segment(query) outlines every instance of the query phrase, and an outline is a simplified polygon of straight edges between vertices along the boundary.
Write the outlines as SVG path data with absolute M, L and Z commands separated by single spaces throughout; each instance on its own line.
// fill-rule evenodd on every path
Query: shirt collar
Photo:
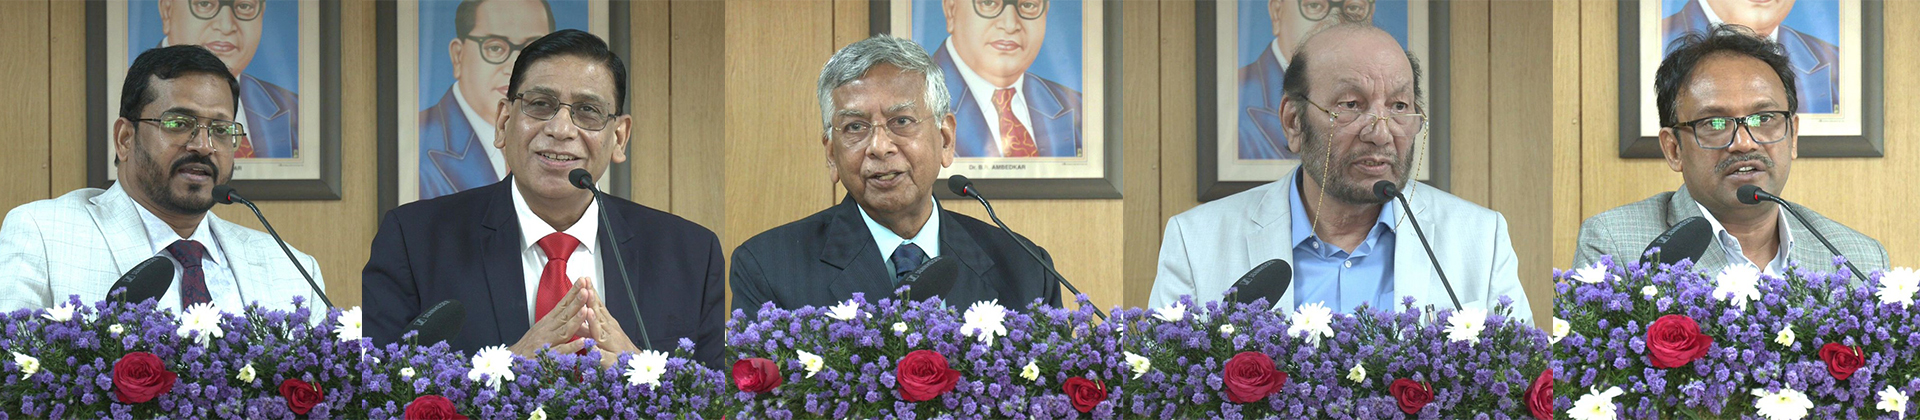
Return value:
M 1289 64 L 1290 58 L 1283 54 L 1280 49 L 1278 43 L 1278 39 L 1271 42 L 1269 47 L 1276 59 L 1282 70 L 1286 69 Z
M 488 155 L 494 169 L 494 173 L 504 179 L 506 172 L 504 157 L 501 151 L 494 146 L 496 136 L 496 127 L 489 121 L 481 117 L 471 106 L 469 102 L 462 93 L 460 84 L 457 80 L 451 89 L 458 105 L 467 120 L 471 130 L 480 141 L 484 153 Z
M 522 252 L 537 246 L 537 241 L 557 231 L 531 211 L 516 182 L 510 186 L 515 210 L 523 235 Z M 581 246 L 590 254 L 596 254 L 597 234 L 599 223 L 598 200 L 592 200 L 582 217 L 564 232 L 580 241 Z
M 950 37 L 946 42 L 945 48 L 951 59 L 955 64 L 959 74 L 966 83 L 967 87 L 976 98 L 991 98 L 994 91 L 1005 87 L 994 86 L 986 81 L 980 76 L 958 55 Z M 1010 85 L 1006 87 L 1020 87 L 1024 81 L 1024 72 Z M 984 103 L 991 104 L 990 100 Z
M 1288 193 L 1292 223 L 1292 233 L 1291 244 L 1296 247 L 1300 246 L 1310 239 L 1318 241 L 1317 234 L 1314 230 L 1312 220 L 1307 216 L 1302 199 L 1303 189 L 1301 188 L 1305 175 L 1300 169 L 1296 169 L 1293 177 L 1295 181 L 1290 184 Z M 1393 232 L 1398 209 L 1395 198 L 1383 204 L 1376 223 L 1382 229 L 1373 231 L 1380 234 L 1389 234 Z M 1369 240 L 1373 239 L 1370 234 Z
M 941 224 L 938 216 L 941 211 L 938 201 L 929 196 L 929 200 L 934 201 L 934 209 L 920 231 L 911 239 L 902 238 L 898 234 L 879 223 L 869 215 L 865 208 L 855 203 L 861 217 L 875 241 L 883 260 L 887 260 L 898 247 L 906 243 L 913 243 L 920 247 L 929 259 L 940 256 L 940 246 L 939 242 Z
M 1724 227 L 1704 205 L 1696 202 L 1703 216 L 1707 220 L 1714 231 L 1714 235 L 1721 242 L 1729 260 L 1737 264 L 1742 263 L 1754 266 L 1769 274 L 1778 274 L 1784 272 L 1787 258 L 1793 246 L 1793 239 L 1788 220 L 1785 214 L 1787 210 L 1783 208 L 1779 210 L 1778 234 L 1780 239 L 1776 254 L 1772 261 L 1765 267 L 1760 267 L 1745 256 L 1739 240 L 1728 232 Z
M 190 237 L 182 238 L 175 232 L 171 226 L 164 222 L 137 201 L 134 206 L 141 218 L 147 234 L 152 253 L 156 255 L 162 252 L 175 241 L 184 240 L 192 240 L 200 243 L 208 250 L 207 259 L 217 264 L 225 260 L 223 254 L 209 227 L 208 220 L 215 217 L 210 211 L 203 216 Z
M 1700 6 L 1710 24 L 1717 25 L 1724 24 L 1724 22 L 1712 8 L 1708 1 L 1700 0 L 1694 1 Z M 1772 33 L 1768 34 L 1767 38 L 1771 41 L 1777 43 L 1781 25 L 1777 25 Z

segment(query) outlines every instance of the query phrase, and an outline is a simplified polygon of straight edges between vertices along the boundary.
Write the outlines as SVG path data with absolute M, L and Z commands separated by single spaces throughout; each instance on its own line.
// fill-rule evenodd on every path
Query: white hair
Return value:
M 951 109 L 951 97 L 947 89 L 943 72 L 933 61 L 932 57 L 919 45 L 908 39 L 895 37 L 883 34 L 848 45 L 834 54 L 824 66 L 819 77 L 817 92 L 821 112 L 823 128 L 830 135 L 832 130 L 832 120 L 836 107 L 833 102 L 832 91 L 862 77 L 873 67 L 879 64 L 890 64 L 905 71 L 922 75 L 925 81 L 923 104 L 932 111 L 937 125 Z

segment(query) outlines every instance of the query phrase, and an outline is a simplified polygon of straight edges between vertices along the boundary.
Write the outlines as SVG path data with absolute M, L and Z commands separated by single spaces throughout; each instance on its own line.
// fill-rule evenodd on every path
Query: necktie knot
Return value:
M 178 240 L 166 247 L 165 251 L 171 256 L 183 267 L 201 267 L 203 259 L 207 257 L 208 251 L 203 245 L 196 241 L 192 240 Z
M 537 245 L 541 247 L 550 261 L 567 261 L 573 252 L 580 244 L 579 240 L 563 232 L 555 232 L 544 237 L 537 242 Z
M 996 107 L 997 108 L 1006 108 L 1010 103 L 1016 93 L 1015 88 L 1008 88 L 996 89 L 991 100 Z
M 895 249 L 890 258 L 894 266 L 894 279 L 896 283 L 905 275 L 919 268 L 928 258 L 924 251 L 917 244 L 905 243 Z

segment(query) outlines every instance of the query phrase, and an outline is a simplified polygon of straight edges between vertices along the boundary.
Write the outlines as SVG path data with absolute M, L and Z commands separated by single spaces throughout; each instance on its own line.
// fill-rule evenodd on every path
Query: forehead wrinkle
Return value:
M 905 102 L 899 103 L 886 108 L 884 112 L 890 114 L 898 114 L 917 106 L 917 101 L 913 100 L 910 100 Z

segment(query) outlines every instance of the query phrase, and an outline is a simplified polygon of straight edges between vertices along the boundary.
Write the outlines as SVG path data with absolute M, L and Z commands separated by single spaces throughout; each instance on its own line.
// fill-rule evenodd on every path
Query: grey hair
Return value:
M 883 34 L 853 43 L 837 51 L 824 66 L 819 77 L 817 91 L 824 131 L 830 134 L 833 115 L 836 108 L 833 102 L 832 91 L 862 77 L 873 67 L 879 64 L 890 64 L 905 71 L 922 75 L 925 81 L 924 104 L 932 111 L 936 124 L 942 124 L 951 107 L 951 97 L 945 82 L 944 72 L 936 65 L 925 49 L 911 40 Z

